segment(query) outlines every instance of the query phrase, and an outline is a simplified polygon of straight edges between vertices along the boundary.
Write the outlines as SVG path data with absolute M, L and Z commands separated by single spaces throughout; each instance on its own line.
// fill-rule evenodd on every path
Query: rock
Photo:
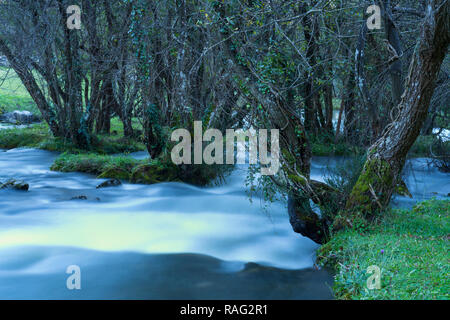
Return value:
M 122 184 L 120 180 L 116 179 L 110 179 L 100 184 L 96 187 L 97 189 L 111 187 L 118 186 Z
M 6 182 L 0 185 L 0 189 L 12 189 L 22 191 L 28 191 L 29 189 L 29 184 L 21 180 L 17 180 L 11 179 Z
M 81 195 L 80 196 L 72 197 L 71 200 L 86 200 L 88 199 L 87 196 Z
M 15 124 L 30 124 L 35 122 L 39 122 L 41 120 L 37 116 L 28 111 L 20 111 L 16 110 L 16 111 L 5 113 L 0 115 L 0 121 Z
M 149 164 L 146 164 L 135 167 L 132 173 L 130 179 L 132 183 L 151 184 L 172 181 L 176 181 L 178 177 L 177 167 L 173 166 L 168 166 Z

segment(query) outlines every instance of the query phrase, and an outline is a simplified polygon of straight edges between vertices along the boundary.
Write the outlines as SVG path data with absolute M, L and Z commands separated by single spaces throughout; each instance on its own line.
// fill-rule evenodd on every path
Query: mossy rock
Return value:
M 129 172 L 122 168 L 118 167 L 111 167 L 113 168 L 109 168 L 102 172 L 102 173 L 97 177 L 101 179 L 106 178 L 118 179 L 125 180 L 129 180 L 130 178 L 130 172 Z
M 141 165 L 133 169 L 130 180 L 132 183 L 151 184 L 164 182 L 175 181 L 179 180 L 178 177 L 178 171 L 176 167 L 167 166 L 159 164 L 147 164 Z
M 88 200 L 87 196 L 81 195 L 80 196 L 76 196 L 71 198 L 71 200 Z
M 112 187 L 120 186 L 122 184 L 120 180 L 114 178 L 106 181 L 100 184 L 96 187 L 98 189 Z
M 0 189 L 12 189 L 22 191 L 28 191 L 29 189 L 29 184 L 21 180 L 17 180 L 11 179 L 6 182 L 2 184 L 0 184 Z

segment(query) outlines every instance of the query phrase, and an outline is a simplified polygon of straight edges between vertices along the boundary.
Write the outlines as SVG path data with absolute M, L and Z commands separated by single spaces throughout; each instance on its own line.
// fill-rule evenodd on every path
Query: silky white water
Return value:
M 313 266 L 317 244 L 293 232 L 289 223 L 285 203 L 275 202 L 264 211 L 259 198 L 249 201 L 244 183 L 246 167 L 238 167 L 227 179 L 225 184 L 217 187 L 200 188 L 180 183 L 165 183 L 153 185 L 135 185 L 126 183 L 118 187 L 95 189 L 101 181 L 87 174 L 51 172 L 49 168 L 58 154 L 34 149 L 17 149 L 8 151 L 0 151 L 0 182 L 12 178 L 24 180 L 31 185 L 28 192 L 0 190 L 0 299 L 142 299 L 241 298 L 258 299 L 331 298 L 331 275 L 324 270 L 316 271 Z M 410 169 L 406 181 L 415 198 L 411 200 L 401 197 L 394 200 L 394 204 L 409 205 L 418 199 L 445 196 L 450 190 L 448 175 L 427 166 L 424 158 L 409 162 Z M 66 268 L 70 265 L 79 265 L 82 273 L 82 289 L 73 291 L 66 289 Z M 343 159 L 327 158 L 316 158 L 313 162 L 311 177 L 322 180 L 328 166 L 334 166 Z M 89 200 L 70 200 L 79 196 L 86 196 Z M 146 157 L 142 152 L 134 157 Z

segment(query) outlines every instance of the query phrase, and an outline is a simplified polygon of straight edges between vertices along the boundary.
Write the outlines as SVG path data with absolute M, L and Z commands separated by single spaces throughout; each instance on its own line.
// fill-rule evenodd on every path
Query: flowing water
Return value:
M 332 275 L 326 271 L 314 268 L 314 253 L 318 246 L 310 240 L 292 232 L 284 203 L 276 202 L 264 211 L 258 198 L 249 201 L 244 184 L 246 168 L 237 168 L 222 186 L 199 188 L 180 183 L 165 183 L 153 185 L 135 185 L 126 183 L 118 187 L 95 189 L 102 180 L 86 174 L 53 172 L 48 169 L 58 154 L 34 149 L 17 149 L 8 151 L 0 151 L 0 182 L 12 178 L 24 180 L 31 185 L 28 192 L 0 190 L 0 299 L 332 299 Z M 399 205 L 410 205 L 416 200 L 439 196 L 445 197 L 450 190 L 449 176 L 427 166 L 424 159 L 410 161 L 411 170 L 407 175 L 407 183 L 416 199 L 410 200 L 400 197 L 394 201 Z M 331 158 L 317 158 L 313 160 L 312 177 L 322 180 L 328 166 L 334 166 L 343 159 Z M 66 285 L 68 265 L 78 265 L 81 269 L 82 290 L 67 290 Z M 86 196 L 88 200 L 70 200 L 79 196 Z M 142 152 L 134 157 L 146 157 Z

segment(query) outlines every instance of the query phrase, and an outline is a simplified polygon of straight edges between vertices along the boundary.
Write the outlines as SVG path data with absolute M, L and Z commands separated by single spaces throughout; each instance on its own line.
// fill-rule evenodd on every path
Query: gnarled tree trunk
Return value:
M 372 213 L 387 206 L 399 179 L 408 152 L 418 136 L 426 117 L 435 86 L 435 82 L 442 62 L 446 54 L 450 39 L 450 6 L 448 1 L 442 0 L 429 2 L 420 39 L 415 49 L 411 63 L 408 77 L 405 83 L 405 91 L 399 105 L 399 113 L 393 122 L 387 126 L 382 135 L 369 149 L 368 157 L 363 170 L 346 204 L 347 212 L 354 214 L 357 212 L 361 213 L 366 217 L 370 217 Z

